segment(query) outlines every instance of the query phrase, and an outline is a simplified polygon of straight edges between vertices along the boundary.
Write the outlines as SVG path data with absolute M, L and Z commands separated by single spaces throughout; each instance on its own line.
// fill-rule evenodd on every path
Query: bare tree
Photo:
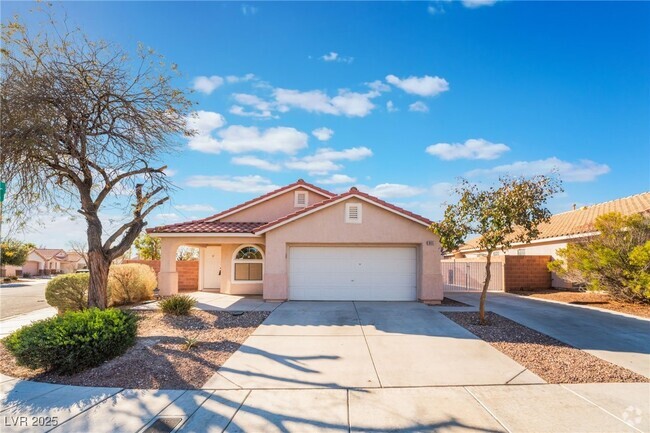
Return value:
M 187 130 L 185 119 L 192 105 L 183 92 L 172 83 L 176 74 L 176 65 L 168 65 L 152 50 L 139 46 L 133 59 L 123 49 L 107 42 L 90 40 L 81 30 L 68 30 L 65 24 L 59 24 L 48 13 L 48 24 L 35 35 L 16 19 L 2 26 L 1 97 L 0 119 L 2 145 L 0 176 L 7 181 L 9 198 L 6 209 L 14 219 L 26 219 L 36 204 L 50 209 L 77 210 L 87 222 L 88 267 L 90 271 L 89 306 L 107 307 L 106 288 L 110 263 L 127 250 L 146 224 L 145 220 L 152 210 L 167 201 L 170 187 L 159 157 L 176 149 L 175 141 L 179 134 L 193 134 Z M 112 206 L 128 209 L 128 218 L 113 232 L 105 233 L 99 211 Z

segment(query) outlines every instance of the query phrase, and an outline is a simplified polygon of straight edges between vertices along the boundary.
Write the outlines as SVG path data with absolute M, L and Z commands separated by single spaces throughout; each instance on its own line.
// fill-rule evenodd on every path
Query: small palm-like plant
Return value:
M 174 295 L 159 302 L 159 305 L 163 313 L 175 315 L 179 316 L 184 315 L 189 315 L 192 308 L 197 304 L 197 300 L 191 296 L 185 295 Z

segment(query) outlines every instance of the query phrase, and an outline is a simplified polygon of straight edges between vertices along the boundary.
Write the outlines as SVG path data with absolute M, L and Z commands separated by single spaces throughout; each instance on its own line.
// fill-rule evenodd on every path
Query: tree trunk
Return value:
M 491 258 L 492 252 L 488 250 L 486 260 L 486 277 L 484 282 L 482 291 L 480 299 L 479 316 L 481 326 L 486 324 L 485 315 L 485 303 L 488 289 L 491 277 Z
M 107 293 L 108 275 L 111 262 L 104 255 L 101 251 L 89 251 L 88 256 L 88 267 L 90 275 L 90 281 L 88 295 L 88 306 L 103 309 L 107 308 L 108 304 Z

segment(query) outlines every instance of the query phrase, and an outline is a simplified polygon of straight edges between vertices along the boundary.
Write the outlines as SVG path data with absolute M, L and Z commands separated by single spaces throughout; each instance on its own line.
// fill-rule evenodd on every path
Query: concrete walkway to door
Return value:
M 578 307 L 568 304 L 552 303 L 505 293 L 488 293 L 486 305 L 487 309 L 587 352 L 593 355 L 650 378 L 650 321 L 626 316 L 601 310 Z M 449 293 L 444 296 L 478 307 L 480 294 L 476 293 Z
M 229 384 L 234 389 L 305 388 L 352 388 L 413 387 L 449 385 L 493 385 L 535 383 L 544 383 L 539 377 L 430 307 L 416 302 L 295 302 L 286 302 L 275 309 L 267 319 L 242 345 L 203 387 L 209 389 Z

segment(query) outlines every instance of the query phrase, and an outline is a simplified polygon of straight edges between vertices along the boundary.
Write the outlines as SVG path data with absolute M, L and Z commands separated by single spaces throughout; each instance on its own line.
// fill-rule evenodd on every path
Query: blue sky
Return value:
M 109 39 L 132 51 L 139 40 L 178 64 L 183 75 L 177 85 L 193 89 L 199 115 L 192 123 L 201 133 L 192 139 L 176 138 L 182 150 L 164 159 L 178 188 L 171 203 L 152 216 L 149 226 L 205 216 L 301 178 L 339 193 L 353 185 L 433 219 L 441 216 L 450 185 L 460 176 L 486 184 L 502 173 L 531 175 L 559 168 L 566 192 L 550 203 L 555 212 L 650 190 L 650 26 L 650 2 L 438 2 L 285 2 L 281 3 L 153 2 L 97 2 L 63 3 L 70 21 L 82 27 L 91 37 Z M 27 238 L 49 246 L 83 235 L 83 228 L 62 216 L 51 223 L 61 234 L 32 233 Z M 3 2 L 1 15 L 25 14 L 32 4 Z

